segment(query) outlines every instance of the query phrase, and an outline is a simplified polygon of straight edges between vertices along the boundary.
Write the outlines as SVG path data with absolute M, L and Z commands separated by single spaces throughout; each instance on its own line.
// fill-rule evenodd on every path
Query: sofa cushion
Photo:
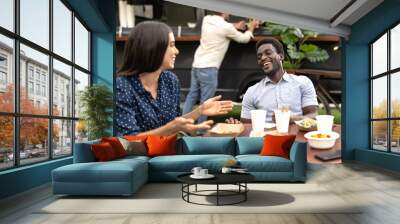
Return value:
M 53 181 L 64 182 L 127 182 L 132 181 L 133 172 L 138 172 L 144 170 L 143 167 L 148 165 L 144 161 L 136 159 L 131 159 L 130 161 L 126 160 L 118 160 L 106 162 L 84 163 L 80 163 L 67 165 L 53 170 Z M 143 173 L 144 176 L 148 174 Z
M 234 155 L 235 151 L 235 145 L 234 138 L 230 137 L 183 137 L 179 143 L 181 145 L 177 147 L 178 151 L 177 154 L 193 155 L 208 154 L 219 154 Z
M 177 137 L 178 136 L 175 135 L 171 136 L 148 136 L 146 141 L 148 149 L 148 156 L 152 157 L 156 156 L 169 155 L 175 155 L 176 153 L 176 143 Z
M 147 135 L 143 135 L 133 136 L 125 135 L 127 136 L 123 136 L 123 138 L 130 141 L 133 140 L 137 140 L 146 141 L 147 137 L 148 137 Z
M 247 168 L 249 172 L 292 172 L 293 170 L 293 163 L 289 160 L 282 157 L 274 156 L 270 156 L 250 155 L 237 155 L 236 158 L 241 168 Z
M 202 167 L 208 169 L 212 172 L 218 171 L 226 164 L 229 159 L 236 159 L 230 155 L 220 155 L 210 154 L 208 155 L 186 155 L 164 156 L 154 157 L 149 160 L 149 170 L 152 172 L 156 171 L 171 172 L 171 171 L 176 172 L 191 172 L 192 167 Z
M 141 140 L 127 140 L 123 138 L 118 138 L 121 143 L 123 147 L 126 152 L 126 155 L 139 155 L 143 156 L 147 155 L 147 150 L 145 142 Z
M 263 137 L 237 137 L 236 140 L 237 144 L 236 145 L 236 155 L 253 154 L 259 154 L 263 146 Z
M 278 156 L 283 157 L 289 159 L 290 151 L 292 145 L 296 138 L 296 135 L 270 135 L 268 134 L 264 136 L 264 142 L 263 147 L 260 153 L 260 155 L 265 156 Z
M 118 138 L 116 137 L 104 137 L 100 140 L 103 142 L 101 143 L 106 142 L 110 144 L 114 150 L 115 154 L 117 158 L 121 158 L 125 156 L 126 156 L 126 152 L 123 146 L 120 142 Z
M 91 149 L 96 159 L 96 161 L 100 161 L 100 162 L 113 160 L 118 158 L 115 151 L 110 143 L 106 142 L 104 142 L 97 144 L 93 144 L 91 145 Z

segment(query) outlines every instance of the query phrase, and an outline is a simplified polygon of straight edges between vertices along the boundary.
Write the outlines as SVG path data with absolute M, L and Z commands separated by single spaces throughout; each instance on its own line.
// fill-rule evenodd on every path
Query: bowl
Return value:
M 332 148 L 335 144 L 337 138 L 339 138 L 339 134 L 335 132 L 324 132 L 316 131 L 313 131 L 306 133 L 304 136 L 307 140 L 310 147 L 318 149 L 327 149 Z
M 235 124 L 221 123 L 217 123 L 214 127 L 209 130 L 209 134 L 210 136 L 221 137 L 229 136 L 230 137 L 236 137 L 240 135 L 244 130 L 244 125 L 240 123 L 241 124 Z

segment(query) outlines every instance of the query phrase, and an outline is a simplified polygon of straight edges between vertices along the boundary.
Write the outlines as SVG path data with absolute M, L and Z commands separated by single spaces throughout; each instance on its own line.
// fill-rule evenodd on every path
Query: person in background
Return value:
M 191 84 L 190 89 L 185 101 L 183 109 L 183 114 L 189 113 L 197 102 L 203 103 L 210 98 L 214 96 L 218 85 L 218 70 L 229 47 L 230 40 L 233 40 L 239 43 L 248 43 L 253 37 L 253 30 L 258 27 L 259 22 L 255 20 L 251 21 L 248 26 L 248 30 L 243 33 L 237 30 L 238 29 L 242 30 L 246 28 L 246 24 L 243 20 L 235 24 L 227 22 L 230 14 L 224 13 L 218 13 L 215 15 L 208 15 L 203 18 L 201 33 L 200 44 L 195 53 L 191 73 Z M 198 119 L 198 122 L 202 122 L 206 120 L 207 116 L 203 116 Z
M 242 102 L 241 119 L 240 121 L 244 123 L 251 123 L 251 117 L 250 110 L 262 109 L 267 111 L 266 122 L 273 122 L 274 118 L 274 111 L 280 105 L 289 105 L 289 109 L 291 113 L 290 121 L 300 120 L 306 117 L 313 118 L 317 115 L 318 107 L 317 95 L 312 82 L 307 76 L 299 76 L 288 73 L 283 69 L 282 62 L 284 59 L 284 50 L 282 45 L 276 38 L 268 37 L 257 42 L 256 46 L 257 58 L 257 62 L 259 66 L 265 74 L 265 78 L 247 89 Z M 232 123 L 239 123 L 237 119 L 230 118 L 225 122 Z
M 198 124 L 194 124 L 195 120 L 202 115 L 208 116 L 225 114 L 231 110 L 234 104 L 230 101 L 220 101 L 221 95 L 211 98 L 203 103 L 196 109 L 180 117 L 179 98 L 180 100 L 180 85 L 176 75 L 168 70 L 174 68 L 175 59 L 179 52 L 175 45 L 175 39 L 170 27 L 163 23 L 154 21 L 147 21 L 139 24 L 132 29 L 125 47 L 122 65 L 118 72 L 116 80 L 116 127 L 118 136 L 127 135 L 157 135 L 162 136 L 175 134 L 181 131 L 188 132 L 210 128 L 212 121 L 205 121 Z

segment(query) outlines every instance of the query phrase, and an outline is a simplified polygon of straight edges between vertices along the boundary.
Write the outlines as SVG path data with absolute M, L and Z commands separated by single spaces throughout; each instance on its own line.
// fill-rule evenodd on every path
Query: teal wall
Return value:
M 116 20 L 115 13 L 116 0 L 66 0 L 89 28 L 92 33 L 91 44 L 92 44 L 91 59 L 92 63 L 91 68 L 93 74 L 92 79 L 92 83 L 103 83 L 113 89 L 115 65 L 115 24 Z M 47 183 L 51 180 L 51 171 L 56 168 L 62 166 L 72 163 L 72 157 L 40 163 L 0 172 L 0 199 L 16 194 Z
M 47 183 L 51 180 L 51 171 L 56 168 L 62 166 L 67 165 L 72 163 L 72 159 L 70 156 L 69 158 L 59 159 L 60 160 L 47 161 L 43 163 L 26 166 L 10 170 L 0 172 L 0 182 L 1 186 L 0 195 L 0 199 L 16 194 Z
M 369 96 L 369 44 L 389 28 L 393 25 L 400 22 L 400 0 L 386 0 L 353 25 L 349 39 L 343 43 L 343 62 L 342 73 L 344 74 L 343 85 L 343 128 L 342 132 L 343 142 L 343 146 L 342 155 L 344 160 L 356 160 L 388 169 L 399 170 L 400 162 L 399 156 L 389 155 L 385 153 L 369 150 L 370 133 L 369 112 L 370 99 Z

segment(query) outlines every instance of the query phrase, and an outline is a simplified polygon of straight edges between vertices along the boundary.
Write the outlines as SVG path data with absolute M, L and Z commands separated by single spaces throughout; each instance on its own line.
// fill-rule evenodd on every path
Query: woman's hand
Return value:
M 173 126 L 175 130 L 175 132 L 183 131 L 184 132 L 190 133 L 198 130 L 209 129 L 210 129 L 213 122 L 212 120 L 205 121 L 199 124 L 195 124 L 193 119 L 189 118 L 180 117 L 176 117 L 171 123 Z
M 231 101 L 218 101 L 223 97 L 220 95 L 215 97 L 214 97 L 207 100 L 202 104 L 200 106 L 201 115 L 208 116 L 221 115 L 226 114 L 233 109 L 233 102 Z

